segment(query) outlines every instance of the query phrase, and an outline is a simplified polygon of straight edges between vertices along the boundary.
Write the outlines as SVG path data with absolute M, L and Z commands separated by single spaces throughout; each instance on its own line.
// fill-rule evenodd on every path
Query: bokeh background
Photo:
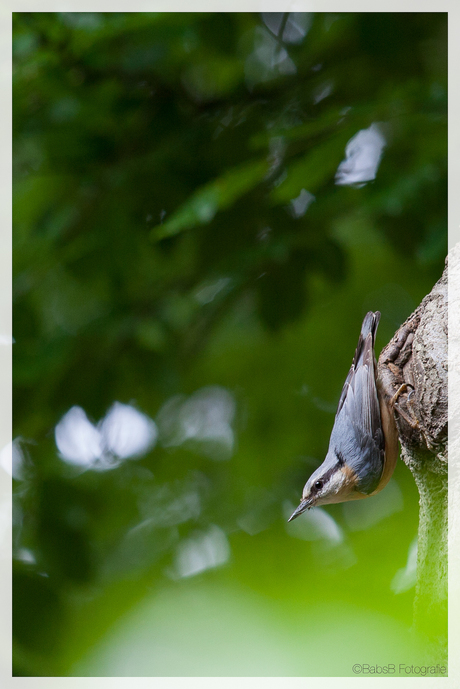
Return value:
M 189 13 L 15 13 L 14 18 L 14 321 L 13 562 L 14 674 L 32 676 L 322 676 L 353 676 L 353 665 L 426 664 L 425 641 L 411 633 L 419 501 L 412 477 L 401 461 L 386 491 L 368 501 L 318 508 L 287 524 L 308 476 L 324 459 L 340 392 L 354 352 L 362 318 L 369 308 L 383 312 L 376 343 L 379 351 L 441 275 L 447 248 L 447 14 L 443 13 Z

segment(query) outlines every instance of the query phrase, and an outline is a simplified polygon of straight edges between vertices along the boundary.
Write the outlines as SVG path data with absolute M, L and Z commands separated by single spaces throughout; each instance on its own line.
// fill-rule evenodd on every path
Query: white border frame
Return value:
M 168 689 L 180 683 L 184 689 L 199 687 L 205 689 L 218 687 L 298 689 L 313 685 L 315 689 L 334 688 L 353 688 L 358 681 L 360 689 L 368 689 L 386 682 L 400 683 L 406 689 L 413 689 L 423 682 L 423 689 L 456 689 L 460 684 L 460 539 L 460 482 L 455 459 L 451 454 L 449 472 L 450 497 L 449 506 L 449 677 L 335 678 L 322 677 L 306 678 L 143 678 L 11 677 L 11 525 L 6 537 L 0 543 L 0 684 L 3 689 L 48 689 L 56 687 L 78 689 L 145 689 Z M 1 162 L 2 183 L 0 187 L 1 202 L 0 263 L 0 334 L 5 335 L 12 333 L 11 282 L 12 278 L 11 203 L 12 190 L 11 171 L 12 154 L 11 137 L 12 130 L 11 109 L 11 12 L 98 11 L 110 12 L 125 11 L 191 11 L 191 4 L 185 0 L 165 0 L 128 2 L 124 0 L 56 0 L 0 0 L 0 85 L 2 157 Z M 192 11 L 253 11 L 378 12 L 449 12 L 449 32 L 449 250 L 460 240 L 460 127 L 460 113 L 458 68 L 460 64 L 460 3 L 456 0 L 434 2 L 429 0 L 375 0 L 371 3 L 364 0 L 308 0 L 304 1 L 268 0 L 193 0 Z M 11 440 L 12 416 L 12 347 L 0 344 L 0 449 Z M 460 360 L 460 279 L 454 280 L 449 275 L 449 364 Z M 0 515 L 9 513 L 11 502 L 11 478 L 0 467 Z M 449 447 L 460 447 L 460 418 L 451 418 L 449 432 Z M 460 389 L 454 389 L 449 379 L 449 409 L 460 409 L 457 399 Z

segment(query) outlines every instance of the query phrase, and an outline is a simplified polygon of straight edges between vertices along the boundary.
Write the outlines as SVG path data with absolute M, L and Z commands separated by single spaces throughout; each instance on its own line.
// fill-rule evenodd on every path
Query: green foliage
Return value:
M 447 246 L 446 127 L 447 99 L 446 14 L 89 13 L 15 13 L 14 18 L 14 437 L 21 437 L 22 475 L 15 483 L 15 626 L 16 674 L 54 675 L 85 671 L 87 653 L 121 614 L 153 592 L 188 591 L 178 563 L 191 543 L 227 543 L 232 555 L 226 566 L 197 576 L 232 596 L 251 589 L 285 627 L 284 644 L 291 644 L 290 620 L 314 602 L 328 600 L 331 625 L 334 605 L 348 605 L 367 620 L 390 616 L 373 641 L 385 643 L 393 624 L 411 626 L 411 590 L 395 598 L 389 583 L 404 563 L 417 523 L 417 491 L 401 466 L 395 476 L 404 494 L 404 519 L 396 513 L 364 531 L 352 531 L 340 505 L 329 510 L 345 535 L 341 548 L 325 549 L 285 528 L 282 505 L 296 502 L 309 472 L 323 460 L 338 395 L 353 354 L 362 316 L 369 308 L 383 311 L 378 341 L 383 345 L 440 276 Z M 84 471 L 60 460 L 52 433 L 63 414 L 78 404 L 96 423 L 116 400 L 133 404 L 158 422 L 158 443 L 140 458 Z M 235 413 L 225 401 L 233 440 L 179 441 L 168 415 L 183 415 L 223 389 L 232 397 Z M 336 173 L 351 137 L 373 127 L 385 144 L 376 177 L 352 184 L 337 184 Z M 320 660 L 309 661 L 310 628 L 292 659 L 292 673 L 321 674 Z M 184 664 L 179 672 L 228 673 L 226 664 Z M 350 674 L 354 659 L 343 658 L 322 674 Z M 233 670 L 264 675 L 262 666 L 242 663 Z M 231 629 L 221 643 L 233 649 Z

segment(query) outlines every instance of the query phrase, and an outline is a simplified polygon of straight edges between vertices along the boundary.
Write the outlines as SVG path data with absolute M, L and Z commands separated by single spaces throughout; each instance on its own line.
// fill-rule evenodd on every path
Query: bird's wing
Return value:
M 375 378 L 373 343 L 373 335 L 370 331 L 360 344 L 359 355 L 350 370 L 343 388 L 330 441 L 330 449 L 339 457 L 343 457 L 349 467 L 357 474 L 359 481 L 359 491 L 367 494 L 375 490 L 381 477 L 384 461 L 384 441 Z

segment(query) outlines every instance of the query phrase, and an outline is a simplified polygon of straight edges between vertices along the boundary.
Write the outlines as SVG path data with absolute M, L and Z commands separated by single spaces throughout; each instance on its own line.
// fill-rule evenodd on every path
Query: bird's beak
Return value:
M 312 506 L 313 500 L 310 498 L 301 501 L 300 505 L 297 508 L 293 513 L 288 520 L 288 522 L 290 522 L 296 518 L 306 510 L 310 508 Z

